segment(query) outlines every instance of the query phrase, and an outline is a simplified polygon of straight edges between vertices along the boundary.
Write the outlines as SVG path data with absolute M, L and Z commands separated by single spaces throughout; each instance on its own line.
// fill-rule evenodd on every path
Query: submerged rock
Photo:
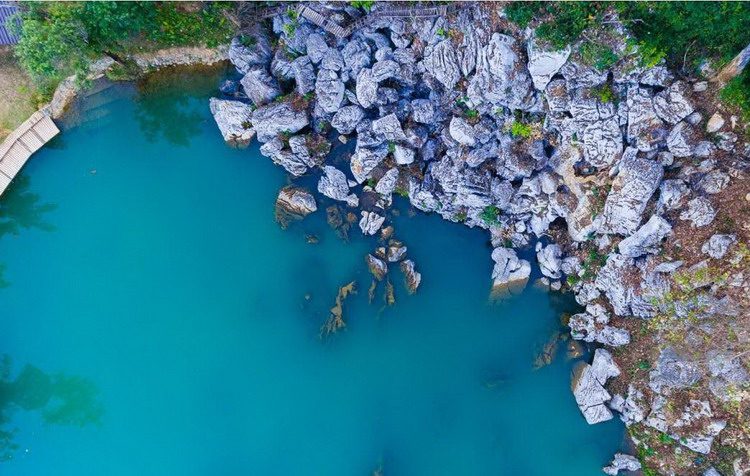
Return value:
M 366 261 L 368 265 L 368 268 L 372 275 L 379 281 L 383 279 L 386 274 L 388 270 L 387 265 L 384 261 L 376 257 L 371 254 L 366 255 Z
M 500 247 L 494 249 L 492 253 L 492 259 L 495 263 L 492 273 L 493 284 L 492 295 L 498 297 L 505 297 L 511 294 L 519 294 L 527 284 L 531 271 L 531 267 L 528 261 L 518 258 L 515 251 L 509 248 Z
M 292 186 L 288 186 L 281 189 L 276 200 L 276 214 L 277 220 L 284 228 L 292 219 L 300 219 L 317 210 L 317 205 L 315 199 L 311 193 L 303 188 Z
M 412 260 L 407 259 L 400 263 L 400 269 L 404 275 L 405 281 L 405 286 L 408 292 L 411 294 L 415 293 L 421 283 L 421 274 L 416 271 L 415 264 Z

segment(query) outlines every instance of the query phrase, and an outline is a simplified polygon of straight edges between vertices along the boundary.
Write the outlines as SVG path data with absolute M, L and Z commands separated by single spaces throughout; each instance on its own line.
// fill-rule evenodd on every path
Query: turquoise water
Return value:
M 225 147 L 210 117 L 207 100 L 219 78 L 206 73 L 135 91 L 124 87 L 115 101 L 92 109 L 87 115 L 102 118 L 67 131 L 29 161 L 24 176 L 3 199 L 0 254 L 7 286 L 0 290 L 0 351 L 11 358 L 0 393 L 5 431 L 17 429 L 8 439 L 18 446 L 0 466 L 2 475 L 367 475 L 379 468 L 387 475 L 497 474 L 518 475 L 595 475 L 623 442 L 622 425 L 614 421 L 592 427 L 585 424 L 569 390 L 570 362 L 562 345 L 552 365 L 533 371 L 534 356 L 558 326 L 567 300 L 529 287 L 524 294 L 498 306 L 487 303 L 491 264 L 487 234 L 421 214 L 409 218 L 404 202 L 395 227 L 424 278 L 417 295 L 406 295 L 399 270 L 392 269 L 397 304 L 383 309 L 381 289 L 371 305 L 366 297 L 370 279 L 362 256 L 376 245 L 356 232 L 346 244 L 325 224 L 324 201 L 318 212 L 282 231 L 274 221 L 273 205 L 278 189 L 288 182 L 282 170 L 257 153 L 257 143 L 242 151 Z M 359 291 L 344 302 L 346 329 L 325 342 L 317 336 L 340 286 L 355 280 Z M 319 244 L 307 244 L 307 234 L 316 234 Z

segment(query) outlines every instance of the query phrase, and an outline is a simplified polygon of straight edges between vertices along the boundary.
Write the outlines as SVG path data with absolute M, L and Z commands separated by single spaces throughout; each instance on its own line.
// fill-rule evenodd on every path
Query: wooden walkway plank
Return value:
M 60 131 L 50 117 L 44 112 L 38 111 L 33 114 L 4 140 L 0 147 L 0 195 L 4 192 L 34 152 L 38 151 L 43 145 L 57 135 Z

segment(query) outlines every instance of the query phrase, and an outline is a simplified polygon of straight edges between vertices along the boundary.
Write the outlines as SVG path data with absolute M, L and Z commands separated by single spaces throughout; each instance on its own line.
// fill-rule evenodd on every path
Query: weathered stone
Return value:
M 562 250 L 560 246 L 556 244 L 551 244 L 543 247 L 539 242 L 536 248 L 537 258 L 542 274 L 552 279 L 560 279 L 562 276 L 562 259 Z
M 378 84 L 374 77 L 371 69 L 366 68 L 361 70 L 357 76 L 356 83 L 356 96 L 359 103 L 363 108 L 368 109 L 372 107 L 377 103 L 378 97 Z
M 257 106 L 261 106 L 267 104 L 272 101 L 282 93 L 278 83 L 268 72 L 265 68 L 259 67 L 252 67 L 242 79 L 241 83 L 246 94 L 253 102 Z
M 390 60 L 383 60 L 375 63 L 372 67 L 372 79 L 378 83 L 382 82 L 388 79 L 400 77 L 401 67 L 396 61 Z
M 384 140 L 394 142 L 405 141 L 407 138 L 402 129 L 401 124 L 396 115 L 392 113 L 376 120 L 372 121 L 372 131 L 376 134 L 383 137 Z
M 366 257 L 366 261 L 368 265 L 368 268 L 372 275 L 379 281 L 383 279 L 388 270 L 386 263 L 381 259 L 376 257 L 369 253 Z
M 395 189 L 397 184 L 399 173 L 398 168 L 394 167 L 386 172 L 377 183 L 374 190 L 382 195 L 390 195 Z
M 394 158 L 399 165 L 408 165 L 414 162 L 415 158 L 415 153 L 413 149 L 397 144 L 395 146 L 393 154 Z
M 619 158 L 622 153 L 623 149 L 622 137 L 617 119 L 611 118 L 606 120 L 595 122 L 586 127 L 583 133 L 584 151 L 584 157 L 589 164 L 597 168 L 601 168 L 610 166 Z
M 618 246 L 620 254 L 626 257 L 633 258 L 639 257 L 645 254 L 656 253 L 660 247 L 661 241 L 671 233 L 672 229 L 671 225 L 659 215 L 652 215 L 652 217 L 633 234 L 620 242 Z
M 658 144 L 663 140 L 666 134 L 663 121 L 657 115 L 654 110 L 652 98 L 647 90 L 640 88 L 629 88 L 627 95 L 627 117 L 628 123 L 627 134 L 629 139 L 635 146 L 638 150 L 646 152 L 654 150 Z
M 419 286 L 421 282 L 421 274 L 415 270 L 415 263 L 411 260 L 407 259 L 400 263 L 400 268 L 405 278 L 405 284 L 407 291 L 411 294 L 415 293 Z
M 369 176 L 370 172 L 382 162 L 388 154 L 388 149 L 384 146 L 373 148 L 358 147 L 358 148 L 351 158 L 350 165 L 353 176 L 358 183 L 364 182 Z
M 567 60 L 571 51 L 569 46 L 564 49 L 556 51 L 545 51 L 539 48 L 538 43 L 532 40 L 528 42 L 527 50 L 528 52 L 528 70 L 530 74 L 535 88 L 543 92 L 553 77 L 560 69 Z
M 728 174 L 719 170 L 713 170 L 709 172 L 699 181 L 698 185 L 705 193 L 712 194 L 716 194 L 721 192 L 729 185 L 730 179 Z
M 581 363 L 574 371 L 572 382 L 572 388 L 577 403 L 588 424 L 594 424 L 609 420 L 614 416 L 605 404 L 612 398 L 592 371 L 592 365 Z
M 671 124 L 676 124 L 690 115 L 694 111 L 693 107 L 689 101 L 684 95 L 687 88 L 686 84 L 682 82 L 675 82 L 668 88 L 655 95 L 653 101 L 654 109 L 657 115 L 663 120 Z
M 704 243 L 701 249 L 702 253 L 707 254 L 715 259 L 719 259 L 723 258 L 732 244 L 736 242 L 736 235 L 720 234 L 713 234 L 706 243 Z
M 642 220 L 642 215 L 650 198 L 659 185 L 663 175 L 663 168 L 659 163 L 646 159 L 639 158 L 633 153 L 626 152 L 619 165 L 619 172 L 612 185 L 612 189 L 608 195 L 605 203 L 603 215 L 603 223 L 600 231 L 605 233 L 629 235 L 636 231 Z
M 311 61 L 307 55 L 296 58 L 291 64 L 296 84 L 297 94 L 304 95 L 314 90 L 316 86 L 316 75 Z
M 617 475 L 621 471 L 635 472 L 641 469 L 641 464 L 637 458 L 633 456 L 621 453 L 616 453 L 610 465 L 603 468 L 603 472 L 608 475 L 613 476 Z
M 238 101 L 224 100 L 211 98 L 209 103 L 211 112 L 225 141 L 230 144 L 239 147 L 246 147 L 252 139 L 255 133 L 251 125 L 251 120 L 253 108 L 249 105 Z
M 307 54 L 312 62 L 312 63 L 317 64 L 321 62 L 325 56 L 329 48 L 325 40 L 324 36 L 318 33 L 311 33 L 306 40 L 306 46 Z
M 290 220 L 302 218 L 317 210 L 317 205 L 315 199 L 311 193 L 303 188 L 292 186 L 288 186 L 281 189 L 277 197 L 275 206 L 277 219 L 284 227 Z
M 440 42 L 433 47 L 429 48 L 425 51 L 424 65 L 426 70 L 448 90 L 452 90 L 461 77 L 458 64 L 455 50 L 451 41 L 447 39 Z
M 693 227 L 701 227 L 709 225 L 714 219 L 716 215 L 716 212 L 708 199 L 704 197 L 696 197 L 689 201 L 687 210 L 680 213 L 680 219 L 691 221 Z
M 659 192 L 658 209 L 674 210 L 680 208 L 683 200 L 689 193 L 689 189 L 683 180 L 677 179 L 669 179 L 663 181 L 659 188 Z
M 234 38 L 231 43 L 228 53 L 228 57 L 237 70 L 243 74 L 247 74 L 251 68 L 258 66 L 264 67 L 270 64 L 273 54 L 270 43 L 264 34 L 257 34 L 253 36 L 254 41 L 252 46 L 245 46 L 239 38 Z
M 369 211 L 362 211 L 361 214 L 362 218 L 360 219 L 359 224 L 363 234 L 368 235 L 375 235 L 382 226 L 385 220 L 385 217 L 375 212 Z
M 345 91 L 344 83 L 340 79 L 338 75 L 335 71 L 325 69 L 321 69 L 318 73 L 315 83 L 315 91 L 317 103 L 324 112 L 329 113 L 334 113 L 338 111 L 344 99 Z
M 516 294 L 522 291 L 528 281 L 530 275 L 531 269 L 529 262 L 518 258 L 515 251 L 509 248 L 499 247 L 493 250 L 492 255 L 492 259 L 495 263 L 492 273 L 493 283 L 493 294 L 500 297 L 506 296 L 509 294 Z
M 476 106 L 485 103 L 495 106 L 505 106 L 511 109 L 532 110 L 536 104 L 531 77 L 516 50 L 517 46 L 516 40 L 510 36 L 494 33 L 488 45 L 482 48 L 478 56 L 477 71 L 470 81 L 467 91 L 467 96 L 471 105 Z
M 462 145 L 473 146 L 476 142 L 475 133 L 473 127 L 462 118 L 454 116 L 451 120 L 449 127 L 449 132 L 452 138 Z
M 703 373 L 698 364 L 680 354 L 673 347 L 667 347 L 661 351 L 655 367 L 649 374 L 650 381 L 649 386 L 655 392 L 660 393 L 663 388 L 686 388 L 691 386 L 698 382 L 702 377 Z
M 306 111 L 295 111 L 288 102 L 278 102 L 260 107 L 253 112 L 251 122 L 257 134 L 258 140 L 262 142 L 266 142 L 276 137 L 281 133 L 295 133 L 307 126 L 309 123 Z
M 371 50 L 368 44 L 364 41 L 355 38 L 347 43 L 341 51 L 341 55 L 345 65 L 351 72 L 353 76 L 357 76 L 363 68 L 368 67 L 371 63 Z
M 331 121 L 331 125 L 340 133 L 346 135 L 352 133 L 361 120 L 365 117 L 365 112 L 359 105 L 348 105 L 340 108 L 334 115 Z
M 685 122 L 679 122 L 672 130 L 669 134 L 666 141 L 669 151 L 677 157 L 688 157 L 694 154 L 695 147 L 692 135 L 692 131 L 689 124 Z
M 434 107 L 431 101 L 424 99 L 416 99 L 411 101 L 412 113 L 412 117 L 415 122 L 429 125 L 433 123 L 435 115 Z
M 345 202 L 349 205 L 354 207 L 358 205 L 358 200 L 355 194 L 350 194 L 349 187 L 345 173 L 334 167 L 327 165 L 323 167 L 324 174 L 320 179 L 318 183 L 318 191 L 322 194 L 332 199 Z

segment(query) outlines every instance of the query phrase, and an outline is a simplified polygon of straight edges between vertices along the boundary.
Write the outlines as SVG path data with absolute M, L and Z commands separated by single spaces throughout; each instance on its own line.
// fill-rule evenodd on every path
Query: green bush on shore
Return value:
M 20 62 L 40 88 L 50 92 L 61 78 L 71 74 L 85 72 L 91 60 L 105 53 L 116 55 L 131 51 L 198 44 L 212 47 L 228 41 L 233 33 L 231 25 L 221 11 L 232 6 L 224 3 L 202 3 L 196 8 L 194 3 L 184 5 L 167 2 L 105 2 L 23 2 L 21 11 L 20 40 L 14 51 Z

